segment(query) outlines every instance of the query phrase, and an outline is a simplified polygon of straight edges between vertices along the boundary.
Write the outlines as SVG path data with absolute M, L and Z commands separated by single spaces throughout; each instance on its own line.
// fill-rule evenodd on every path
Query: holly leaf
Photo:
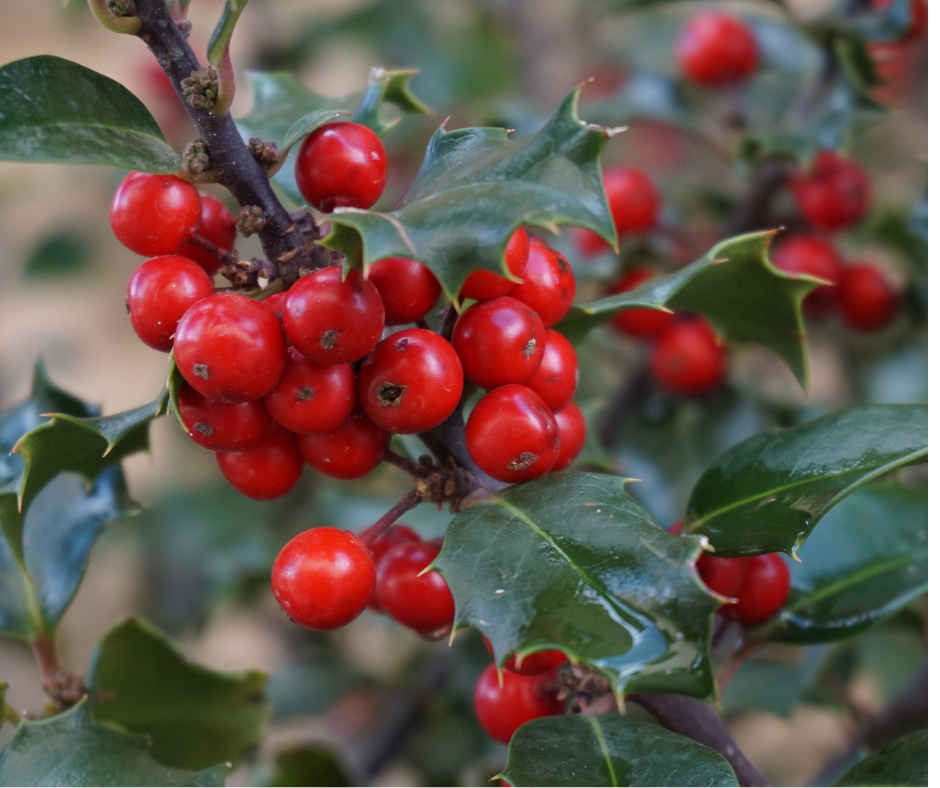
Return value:
M 792 650 L 780 650 L 784 653 L 758 653 L 748 658 L 735 672 L 728 685 L 721 693 L 721 704 L 724 712 L 745 709 L 764 711 L 784 718 L 789 716 L 793 708 L 809 691 L 820 675 L 830 655 L 830 647 L 823 645 L 816 645 L 805 649 Z
M 847 772 L 835 785 L 841 788 L 861 786 L 928 786 L 928 730 L 921 730 L 887 746 L 866 758 Z
M 121 786 L 136 785 L 159 786 L 223 786 L 227 769 L 223 763 L 198 772 L 164 766 L 151 757 L 146 737 L 128 734 L 100 724 L 91 719 L 84 699 L 64 713 L 44 720 L 22 722 L 7 745 L 0 753 L 0 786 Z
M 141 101 L 119 83 L 73 62 L 47 54 L 14 61 L 0 68 L 0 159 L 14 161 L 106 164 L 122 168 L 148 172 L 173 173 L 179 169 L 181 160 L 167 143 L 157 123 Z
M 605 674 L 620 702 L 628 691 L 659 691 L 711 697 L 715 686 L 710 659 L 711 615 L 719 602 L 706 591 L 692 565 L 702 550 L 700 541 L 667 535 L 651 516 L 623 491 L 624 480 L 610 475 L 575 473 L 551 476 L 509 488 L 461 512 L 448 525 L 443 548 L 433 565 L 446 579 L 456 601 L 455 629 L 472 625 L 491 639 L 497 664 L 503 664 L 512 652 L 520 656 L 544 649 L 557 649 Z
M 225 0 L 221 17 L 211 36 L 207 50 L 207 59 L 209 63 L 218 66 L 222 65 L 225 59 L 236 24 L 241 14 L 248 3 L 248 0 Z
M 350 786 L 355 784 L 350 778 L 341 764 L 337 752 L 326 746 L 311 745 L 296 747 L 282 751 L 275 758 L 270 776 L 261 784 L 274 787 L 281 786 Z
M 387 213 L 341 207 L 329 215 L 333 231 L 322 243 L 346 255 L 351 264 L 368 266 L 380 259 L 399 255 L 419 259 L 434 272 L 448 296 L 455 299 L 463 282 L 473 270 L 486 270 L 511 277 L 502 257 L 511 233 L 520 225 L 537 226 L 556 232 L 560 224 L 577 225 L 590 229 L 613 245 L 617 239 L 601 181 L 599 154 L 616 130 L 587 125 L 576 116 L 579 88 L 570 92 L 554 115 L 539 132 L 519 142 L 509 141 L 509 131 L 499 128 L 469 128 L 452 131 L 440 127 L 429 142 L 421 168 L 395 210 Z
M 190 769 L 202 769 L 219 762 L 237 762 L 248 749 L 257 746 L 264 734 L 270 715 L 270 708 L 264 698 L 266 675 L 253 671 L 237 674 L 220 673 L 186 660 L 179 648 L 157 630 L 139 619 L 131 619 L 114 627 L 101 641 L 93 657 L 87 683 L 93 691 L 90 709 L 95 720 L 118 725 L 131 732 L 146 734 L 152 743 L 152 756 L 165 765 Z
M 521 726 L 510 740 L 507 767 L 499 776 L 511 786 L 737 786 L 738 782 L 729 763 L 713 749 L 651 723 L 617 716 L 565 715 L 536 719 Z
M 866 405 L 827 415 L 791 429 L 766 431 L 742 442 L 725 452 L 701 477 L 690 495 L 685 520 L 685 532 L 706 535 L 719 555 L 740 556 L 780 551 L 795 555 L 818 521 L 837 503 L 863 485 L 889 471 L 927 457 L 927 405 Z

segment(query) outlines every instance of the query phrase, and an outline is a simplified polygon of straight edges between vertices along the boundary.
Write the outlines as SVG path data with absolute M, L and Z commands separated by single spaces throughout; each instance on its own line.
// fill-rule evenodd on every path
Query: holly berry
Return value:
M 368 548 L 352 533 L 332 527 L 318 527 L 303 532 L 292 539 L 282 548 L 274 563 L 271 580 L 273 593 L 282 610 L 297 624 L 313 630 L 328 631 L 347 625 L 362 613 L 372 595 L 376 579 L 376 569 Z
M 534 241 L 530 243 L 529 255 L 523 283 L 516 285 L 509 291 L 508 295 L 528 305 L 537 312 L 546 328 L 555 324 L 568 312 L 574 299 L 576 286 L 573 274 L 567 261 L 562 255 L 539 242 Z
M 488 389 L 511 383 L 525 383 L 537 373 L 545 351 L 545 329 L 537 313 L 525 304 L 513 298 L 502 296 L 491 300 L 479 302 L 462 313 L 455 324 L 451 341 L 462 365 L 465 377 L 475 385 Z
M 821 230 L 832 231 L 844 229 L 857 223 L 869 210 L 871 199 L 870 181 L 864 170 L 854 161 L 841 157 L 833 151 L 825 150 L 817 155 L 809 172 L 799 174 L 791 179 L 790 187 L 800 212 L 808 223 Z
M 178 325 L 173 346 L 175 361 L 184 379 L 200 393 L 209 398 L 230 402 L 246 401 L 262 397 L 277 385 L 286 365 L 287 349 L 280 323 L 271 311 L 261 303 L 245 296 L 236 294 L 217 294 L 201 300 L 186 311 Z
M 318 210 L 329 213 L 338 207 L 369 208 L 380 198 L 386 182 L 387 158 L 381 140 L 370 128 L 355 123 L 339 122 L 320 127 L 305 138 L 300 147 L 295 166 L 295 177 L 298 189 L 306 202 Z
M 144 344 L 159 351 L 170 351 L 173 347 L 173 337 L 180 319 L 192 305 L 214 294 L 213 283 L 203 269 L 191 260 L 181 256 L 169 255 L 151 259 L 139 265 L 129 280 L 126 296 L 126 305 L 134 331 Z
M 299 436 L 298 445 L 306 461 L 318 471 L 331 478 L 351 480 L 363 477 L 379 465 L 389 444 L 391 436 L 367 417 L 360 407 L 356 406 L 348 419 L 333 430 L 326 432 Z
M 525 383 L 545 404 L 554 413 L 559 412 L 571 402 L 577 389 L 579 374 L 577 356 L 571 343 L 559 332 L 550 329 L 545 332 L 545 348 L 543 357 L 534 376 Z
M 404 525 L 392 525 L 385 529 L 368 547 L 377 566 L 386 553 L 398 545 L 408 542 L 421 542 L 421 538 L 414 530 Z M 368 606 L 372 609 L 377 611 L 381 610 L 373 594 Z
M 201 194 L 201 219 L 197 231 L 199 235 L 215 244 L 222 249 L 230 252 L 233 251 L 236 235 L 236 225 L 235 218 L 222 202 L 211 196 Z M 210 276 L 216 273 L 221 266 L 220 259 L 190 243 L 182 247 L 179 254 L 197 262 Z
M 261 303 L 268 307 L 273 312 L 279 315 L 283 311 L 287 296 L 288 291 L 280 291 L 264 299 Z
M 131 172 L 124 178 L 116 191 L 111 205 L 110 220 L 113 233 L 123 245 L 135 253 L 149 257 L 176 254 L 199 225 L 202 211 L 199 193 L 194 186 L 173 175 L 165 175 Z
M 735 16 L 716 12 L 701 12 L 690 18 L 680 32 L 676 42 L 676 54 L 681 71 L 690 80 L 706 87 L 720 87 L 738 84 L 749 78 L 759 66 L 760 52 L 755 38 L 749 26 Z
M 603 182 L 610 206 L 611 212 L 618 235 L 637 234 L 646 232 L 655 228 L 658 220 L 660 205 L 659 193 L 655 185 L 643 171 L 630 167 L 621 167 L 604 172 Z
M 271 417 L 261 400 L 233 403 L 229 403 L 208 399 L 187 384 L 183 384 L 179 396 L 179 410 L 189 437 L 201 447 L 217 452 L 239 451 L 257 445 L 265 436 L 271 425 Z
M 789 594 L 790 578 L 786 564 L 779 555 L 773 553 L 745 558 L 744 576 L 737 594 L 738 602 L 721 607 L 721 614 L 737 621 L 746 627 L 754 626 L 763 622 L 775 615 L 784 605 Z
M 611 321 L 614 328 L 620 332 L 629 336 L 642 339 L 650 339 L 660 335 L 673 323 L 675 318 L 674 313 L 650 309 L 634 309 L 621 310 Z M 611 286 L 610 295 L 630 291 L 659 275 L 656 270 L 648 267 L 638 267 L 625 273 Z
M 725 379 L 726 369 L 725 352 L 708 323 L 700 318 L 678 322 L 668 328 L 656 341 L 651 354 L 651 374 L 658 384 L 672 393 L 681 396 L 703 396 L 719 388 Z
M 350 364 L 323 366 L 307 359 L 295 347 L 288 350 L 288 362 L 280 381 L 264 398 L 266 408 L 277 422 L 289 430 L 299 434 L 325 432 L 335 429 L 349 417 L 356 402 L 355 374 Z
M 511 291 L 517 283 L 490 271 L 478 270 L 471 273 L 462 286 L 459 296 L 477 301 L 489 300 L 505 295 Z M 522 279 L 527 267 L 529 255 L 529 237 L 523 227 L 519 227 L 511 234 L 504 253 L 504 261 L 507 269 L 518 279 Z
M 367 279 L 377 288 L 384 305 L 386 325 L 399 325 L 413 323 L 425 317 L 436 304 L 441 294 L 441 286 L 431 271 L 420 262 L 409 258 L 395 257 L 377 261 L 370 266 Z
M 437 571 L 423 572 L 440 552 L 440 544 L 420 541 L 412 541 L 399 544 L 388 550 L 378 563 L 375 593 L 376 603 L 390 618 L 426 637 L 435 638 L 445 635 L 452 626 L 455 609 L 453 597 L 445 579 Z
M 865 263 L 859 263 L 848 268 L 843 272 L 838 285 L 838 293 L 841 316 L 846 325 L 858 331 L 871 332 L 881 330 L 891 323 L 897 313 L 899 302 L 898 294 L 875 266 Z
M 809 236 L 789 236 L 783 240 L 775 250 L 772 259 L 775 266 L 781 270 L 793 274 L 805 274 L 829 281 L 833 285 L 821 285 L 808 295 L 802 304 L 806 312 L 818 316 L 823 314 L 836 303 L 837 295 L 836 284 L 839 280 L 843 268 L 841 258 L 837 250 L 830 244 L 822 240 Z
M 525 723 L 538 718 L 561 714 L 564 710 L 564 702 L 546 686 L 546 676 L 524 676 L 508 671 L 503 673 L 501 687 L 496 664 L 490 664 L 479 677 L 474 692 L 474 708 L 481 727 L 489 736 L 503 743 L 508 743 L 517 729 Z
M 351 270 L 343 282 L 341 266 L 333 266 L 312 273 L 299 280 L 289 289 L 282 312 L 282 321 L 289 341 L 305 356 L 316 363 L 328 365 L 357 361 L 369 353 L 381 337 L 385 320 L 384 306 L 380 295 L 374 284 L 364 279 L 358 270 Z
M 580 453 L 584 445 L 587 434 L 587 423 L 580 408 L 573 401 L 560 411 L 554 414 L 559 436 L 559 445 L 558 458 L 552 470 L 556 472 L 562 471 L 571 465 Z
M 563 651 L 549 649 L 532 653 L 521 659 L 515 655 L 511 655 L 504 665 L 504 669 L 520 675 L 529 676 L 536 676 L 554 672 L 558 668 L 568 662 L 568 658 Z M 495 656 L 492 644 L 484 634 L 483 641 L 491 656 Z
M 497 480 L 511 483 L 527 481 L 542 476 L 551 471 L 558 458 L 560 444 L 556 422 L 550 410 L 534 392 L 522 385 L 511 384 L 496 389 L 482 398 L 472 411 L 466 425 L 466 442 L 471 458 L 486 473 Z
M 388 432 L 399 434 L 413 434 L 428 431 L 441 423 L 458 407 L 463 387 L 463 373 L 460 361 L 453 347 L 435 332 L 425 329 L 409 329 L 391 335 L 377 345 L 365 360 L 359 372 L 359 399 L 365 412 L 371 420 Z
M 696 562 L 696 568 L 704 584 L 717 593 L 725 597 L 735 599 L 739 599 L 747 567 L 747 559 L 739 558 L 725 558 L 703 553 Z
M 292 489 L 300 478 L 304 466 L 303 457 L 298 448 L 296 436 L 276 424 L 272 424 L 268 432 L 262 440 L 251 448 L 233 452 L 216 453 L 217 463 L 223 475 L 235 489 L 253 500 L 266 501 L 281 497 Z

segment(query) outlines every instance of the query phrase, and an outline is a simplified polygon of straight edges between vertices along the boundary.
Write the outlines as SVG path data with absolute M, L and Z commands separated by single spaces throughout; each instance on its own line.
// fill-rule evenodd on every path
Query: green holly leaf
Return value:
M 187 661 L 179 649 L 160 632 L 139 619 L 132 619 L 115 626 L 101 641 L 93 658 L 87 681 L 92 693 L 91 713 L 96 720 L 119 725 L 130 732 L 146 734 L 152 743 L 152 755 L 163 764 L 198 770 L 223 761 L 236 762 L 250 748 L 257 746 L 264 734 L 270 715 L 270 708 L 263 697 L 267 676 L 257 671 L 234 674 L 221 673 Z
M 830 648 L 824 644 L 797 650 L 783 650 L 779 653 L 759 651 L 745 661 L 735 672 L 730 682 L 721 695 L 721 705 L 724 712 L 742 709 L 759 710 L 785 718 L 789 716 L 794 706 L 807 694 L 822 672 L 830 655 Z
M 701 477 L 690 495 L 685 520 L 686 532 L 706 535 L 719 555 L 743 556 L 779 551 L 795 554 L 823 515 L 860 486 L 894 469 L 927 457 L 927 405 L 864 405 L 828 415 L 791 429 L 766 431 L 742 442 L 725 452 Z
M 74 62 L 48 55 L 41 55 L 12 62 L 0 68 L 0 159 L 14 161 L 106 164 L 127 169 L 149 172 L 172 173 L 179 169 L 181 160 L 167 143 L 157 123 L 141 101 L 119 83 Z
M 271 774 L 260 784 L 273 787 L 288 786 L 350 786 L 355 784 L 350 778 L 341 764 L 337 752 L 326 746 L 311 745 L 295 747 L 278 753 L 271 768 Z
M 665 691 L 710 698 L 714 683 L 710 659 L 711 615 L 719 602 L 706 591 L 693 567 L 702 547 L 698 540 L 677 538 L 665 533 L 652 517 L 623 491 L 624 480 L 610 475 L 576 473 L 551 476 L 509 488 L 457 515 L 448 525 L 444 545 L 433 565 L 446 579 L 456 602 L 455 629 L 470 625 L 489 637 L 498 664 L 503 664 L 512 652 L 520 656 L 544 649 L 557 649 L 605 674 L 620 701 L 628 691 Z
M 561 224 L 585 226 L 612 244 L 617 240 L 601 180 L 599 154 L 616 130 L 587 125 L 577 117 L 578 88 L 570 92 L 548 123 L 536 134 L 518 142 L 510 141 L 506 129 L 494 128 L 438 129 L 428 145 L 421 168 L 396 209 L 387 213 L 347 208 L 337 209 L 329 216 L 333 230 L 323 243 L 345 254 L 352 265 L 370 264 L 386 257 L 403 256 L 420 260 L 434 272 L 448 296 L 455 299 L 465 278 L 474 270 L 487 270 L 510 276 L 502 256 L 511 233 L 522 224 L 556 231 Z
M 218 66 L 222 64 L 225 59 L 236 24 L 241 14 L 248 3 L 248 0 L 225 0 L 221 17 L 211 36 L 207 50 L 207 59 L 209 63 Z
M 521 726 L 510 740 L 507 767 L 499 776 L 512 786 L 737 786 L 738 782 L 729 763 L 713 749 L 651 723 L 617 716 L 565 715 L 536 719 Z
M 922 730 L 889 745 L 866 758 L 847 772 L 835 785 L 840 788 L 847 788 L 861 786 L 928 786 L 928 730 Z

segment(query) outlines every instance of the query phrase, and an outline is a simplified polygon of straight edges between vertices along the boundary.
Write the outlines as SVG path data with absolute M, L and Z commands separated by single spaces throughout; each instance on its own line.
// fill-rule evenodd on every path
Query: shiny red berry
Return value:
M 266 435 L 271 425 L 271 417 L 261 400 L 233 403 L 227 403 L 207 398 L 185 383 L 180 390 L 179 401 L 180 415 L 190 438 L 201 447 L 217 452 L 237 451 L 250 448 L 258 444 Z
M 681 71 L 691 81 L 709 87 L 727 86 L 737 84 L 749 78 L 758 67 L 760 58 L 759 48 L 754 35 L 748 25 L 736 17 L 728 14 L 708 11 L 697 14 L 689 19 L 680 32 L 676 42 L 676 54 Z
M 422 542 L 421 537 L 409 527 L 404 525 L 392 525 L 385 529 L 380 536 L 367 546 L 377 566 L 386 553 L 398 545 L 408 542 Z M 374 595 L 369 603 L 369 608 L 377 611 L 381 610 Z
M 859 263 L 846 269 L 839 280 L 838 292 L 841 317 L 847 326 L 858 331 L 867 332 L 879 331 L 891 323 L 897 314 L 899 299 L 898 294 L 875 266 L 865 263 Z
M 368 418 L 360 407 L 355 407 L 349 418 L 332 431 L 299 436 L 298 444 L 305 459 L 313 468 L 331 478 L 351 480 L 363 477 L 379 465 L 389 444 L 391 436 Z
M 288 362 L 280 381 L 264 398 L 264 404 L 275 420 L 290 431 L 301 434 L 327 432 L 336 428 L 349 417 L 356 402 L 355 375 L 351 365 L 343 364 L 328 366 L 320 365 L 306 358 L 295 347 L 288 350 Z
M 746 627 L 754 626 L 763 622 L 775 615 L 785 604 L 789 593 L 790 583 L 789 571 L 783 559 L 775 553 L 745 558 L 744 576 L 737 594 L 738 602 L 722 606 L 720 613 L 737 621 Z
M 546 405 L 554 413 L 561 411 L 572 401 L 577 388 L 579 377 L 578 360 L 574 349 L 570 342 L 559 332 L 550 329 L 545 332 L 545 350 L 540 364 L 534 376 L 525 383 Z
M 537 313 L 525 304 L 506 295 L 494 299 L 476 303 L 461 314 L 454 327 L 451 341 L 461 363 L 466 379 L 480 387 L 490 389 L 510 383 L 525 383 L 537 372 L 545 351 L 545 329 Z
M 192 305 L 214 294 L 213 283 L 203 269 L 187 258 L 175 255 L 168 255 L 151 259 L 139 265 L 129 280 L 126 296 L 126 305 L 134 331 L 144 344 L 161 351 L 170 351 L 173 346 L 173 337 L 180 319 Z
M 323 212 L 331 212 L 339 207 L 369 208 L 380 198 L 386 182 L 387 156 L 381 141 L 371 129 L 356 123 L 340 122 L 325 125 L 308 135 L 300 146 L 295 166 L 295 177 L 298 189 L 308 204 Z
M 398 434 L 414 434 L 424 432 L 438 426 L 453 412 L 459 403 L 463 387 L 463 373 L 459 359 L 453 347 L 435 332 L 425 329 L 409 329 L 391 335 L 377 345 L 365 360 L 359 372 L 359 399 L 365 412 L 371 420 L 387 431 Z
M 871 201 L 871 190 L 870 181 L 865 171 L 854 161 L 841 157 L 833 151 L 826 150 L 819 153 L 809 171 L 793 177 L 790 183 L 791 190 L 801 214 L 813 226 L 821 230 L 832 231 L 844 229 L 855 224 L 867 214 Z
M 545 650 L 530 654 L 521 659 L 514 654 L 509 657 L 504 665 L 504 669 L 520 675 L 529 676 L 537 676 L 553 672 L 558 668 L 568 662 L 568 657 L 562 652 L 558 650 Z M 491 641 L 483 634 L 483 641 L 492 657 L 494 653 Z
M 343 282 L 341 266 L 333 266 L 307 275 L 295 283 L 288 292 L 282 312 L 284 329 L 291 344 L 312 361 L 326 365 L 354 362 L 368 354 L 380 339 L 384 327 L 385 315 L 381 297 L 374 284 L 364 279 L 358 270 L 351 270 Z
M 233 251 L 236 235 L 236 225 L 235 218 L 222 202 L 211 196 L 203 194 L 201 198 L 201 221 L 196 232 L 222 249 L 230 252 Z M 193 260 L 203 267 L 210 276 L 216 273 L 221 266 L 220 259 L 190 243 L 182 247 L 179 254 Z
M 384 305 L 386 325 L 400 325 L 413 323 L 425 317 L 437 303 L 441 293 L 441 286 L 431 271 L 420 262 L 409 258 L 395 257 L 380 260 L 370 265 L 367 279 L 377 288 Z
M 558 458 L 552 470 L 557 473 L 568 467 L 576 460 L 584 445 L 587 434 L 587 423 L 580 408 L 573 401 L 560 411 L 554 414 L 559 436 L 559 447 Z
M 775 266 L 782 271 L 793 274 L 804 274 L 829 281 L 833 285 L 821 285 L 808 295 L 803 303 L 804 309 L 809 315 L 822 316 L 835 304 L 837 297 L 837 286 L 843 266 L 839 253 L 830 243 L 810 236 L 788 236 L 773 251 L 772 261 Z
M 654 338 L 664 332 L 674 321 L 675 315 L 670 312 L 648 309 L 625 309 L 615 315 L 611 322 L 614 328 L 623 334 L 640 339 Z M 631 291 L 660 275 L 655 269 L 640 266 L 625 273 L 611 286 L 610 294 L 614 294 Z
M 440 545 L 432 542 L 413 541 L 400 544 L 388 550 L 378 563 L 375 596 L 376 602 L 390 618 L 426 637 L 436 638 L 447 634 L 452 626 L 455 609 L 453 597 L 449 588 L 443 577 L 436 571 L 423 572 L 440 552 Z
M 515 383 L 494 390 L 480 400 L 471 413 L 466 426 L 466 442 L 471 458 L 485 473 L 500 481 L 513 483 L 526 481 L 540 477 L 552 470 L 558 458 L 560 444 L 556 422 L 549 408 L 527 387 Z
M 246 401 L 262 397 L 277 384 L 286 366 L 287 348 L 280 322 L 269 309 L 253 299 L 237 294 L 217 294 L 204 299 L 190 307 L 179 322 L 174 341 L 174 357 L 179 370 L 188 383 L 204 396 L 228 402 Z
M 474 709 L 481 727 L 492 738 L 503 743 L 508 743 L 515 731 L 525 723 L 538 718 L 564 713 L 564 702 L 546 684 L 546 676 L 524 676 L 508 671 L 503 672 L 501 687 L 496 664 L 491 664 L 486 668 L 477 681 L 474 693 Z
M 522 284 L 514 286 L 508 295 L 528 305 L 537 312 L 546 328 L 555 324 L 568 312 L 574 299 L 576 286 L 573 274 L 567 261 L 562 255 L 539 242 L 533 241 L 530 245 L 529 256 Z
M 283 311 L 287 296 L 288 291 L 280 291 L 264 299 L 261 303 L 268 307 L 273 312 L 279 315 Z
M 719 388 L 725 379 L 726 369 L 725 351 L 708 323 L 701 318 L 680 321 L 669 327 L 655 342 L 651 356 L 651 373 L 656 382 L 671 393 L 681 396 L 703 396 Z
M 623 235 L 643 233 L 653 229 L 657 224 L 660 207 L 660 199 L 658 189 L 643 171 L 630 167 L 622 167 L 606 171 L 603 179 L 613 219 L 618 235 Z
M 251 448 L 233 452 L 216 453 L 217 463 L 223 475 L 235 489 L 251 499 L 263 501 L 272 500 L 286 494 L 295 486 L 301 475 L 304 466 L 303 457 L 298 449 L 296 436 L 274 423 L 264 438 Z
M 114 195 L 110 215 L 111 227 L 116 237 L 125 247 L 138 254 L 147 256 L 168 255 L 178 252 L 199 225 L 201 216 L 201 204 L 199 194 L 195 187 L 173 175 L 165 175 L 131 172 L 122 181 Z
M 479 270 L 471 273 L 462 286 L 460 293 L 461 297 L 479 301 L 493 299 L 507 294 L 517 283 L 489 271 Z M 517 279 L 522 279 L 527 267 L 529 252 L 529 238 L 523 227 L 519 227 L 512 233 L 507 244 L 504 255 L 504 261 L 507 268 Z
M 306 628 L 322 631 L 334 630 L 349 623 L 362 613 L 372 595 L 376 578 L 375 566 L 368 548 L 351 532 L 331 527 L 318 527 L 303 532 L 292 539 L 283 547 L 274 563 L 271 580 L 273 593 L 279 605 L 294 622 Z
M 746 572 L 747 564 L 747 558 L 728 558 L 718 557 L 703 553 L 696 562 L 696 568 L 704 584 L 717 593 L 727 598 L 738 599 Z

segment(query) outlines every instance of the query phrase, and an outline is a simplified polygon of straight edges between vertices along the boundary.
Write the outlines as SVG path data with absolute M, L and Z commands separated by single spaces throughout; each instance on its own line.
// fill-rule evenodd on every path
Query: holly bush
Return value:
M 96 22 L 150 50 L 157 117 L 122 83 L 51 53 L 0 66 L 0 157 L 8 161 L 109 165 L 119 170 L 109 219 L 126 261 L 128 330 L 168 360 L 151 402 L 110 415 L 56 384 L 56 364 L 36 361 L 29 395 L 0 414 L 0 634 L 32 649 L 47 705 L 19 708 L 16 683 L 0 683 L 0 785 L 346 785 L 398 778 L 419 784 L 596 785 L 764 785 L 796 775 L 782 766 L 796 745 L 757 723 L 815 707 L 844 733 L 798 776 L 819 785 L 926 784 L 926 199 L 917 150 L 886 151 L 896 134 L 923 131 L 924 0 L 867 0 L 808 7 L 757 1 L 738 7 L 650 0 L 479 3 L 379 0 L 276 30 L 278 4 L 224 0 L 209 39 L 187 0 L 88 0 Z M 112 624 L 77 673 L 60 659 L 58 629 L 81 585 L 99 535 L 130 531 L 143 567 L 138 615 Z M 192 643 L 223 607 L 251 611 L 287 645 L 273 671 L 221 672 L 190 659 Z M 123 461 L 148 449 L 158 419 L 175 447 L 189 441 L 214 453 L 223 484 L 176 482 L 142 507 L 129 491 Z M 339 100 L 307 89 L 309 65 L 346 47 L 380 60 L 359 91 Z M 23 274 L 58 278 L 85 272 L 88 254 L 62 233 L 38 246 Z M 230 47 L 235 32 L 259 39 L 245 83 Z M 559 83 L 551 60 L 559 55 L 596 80 Z

